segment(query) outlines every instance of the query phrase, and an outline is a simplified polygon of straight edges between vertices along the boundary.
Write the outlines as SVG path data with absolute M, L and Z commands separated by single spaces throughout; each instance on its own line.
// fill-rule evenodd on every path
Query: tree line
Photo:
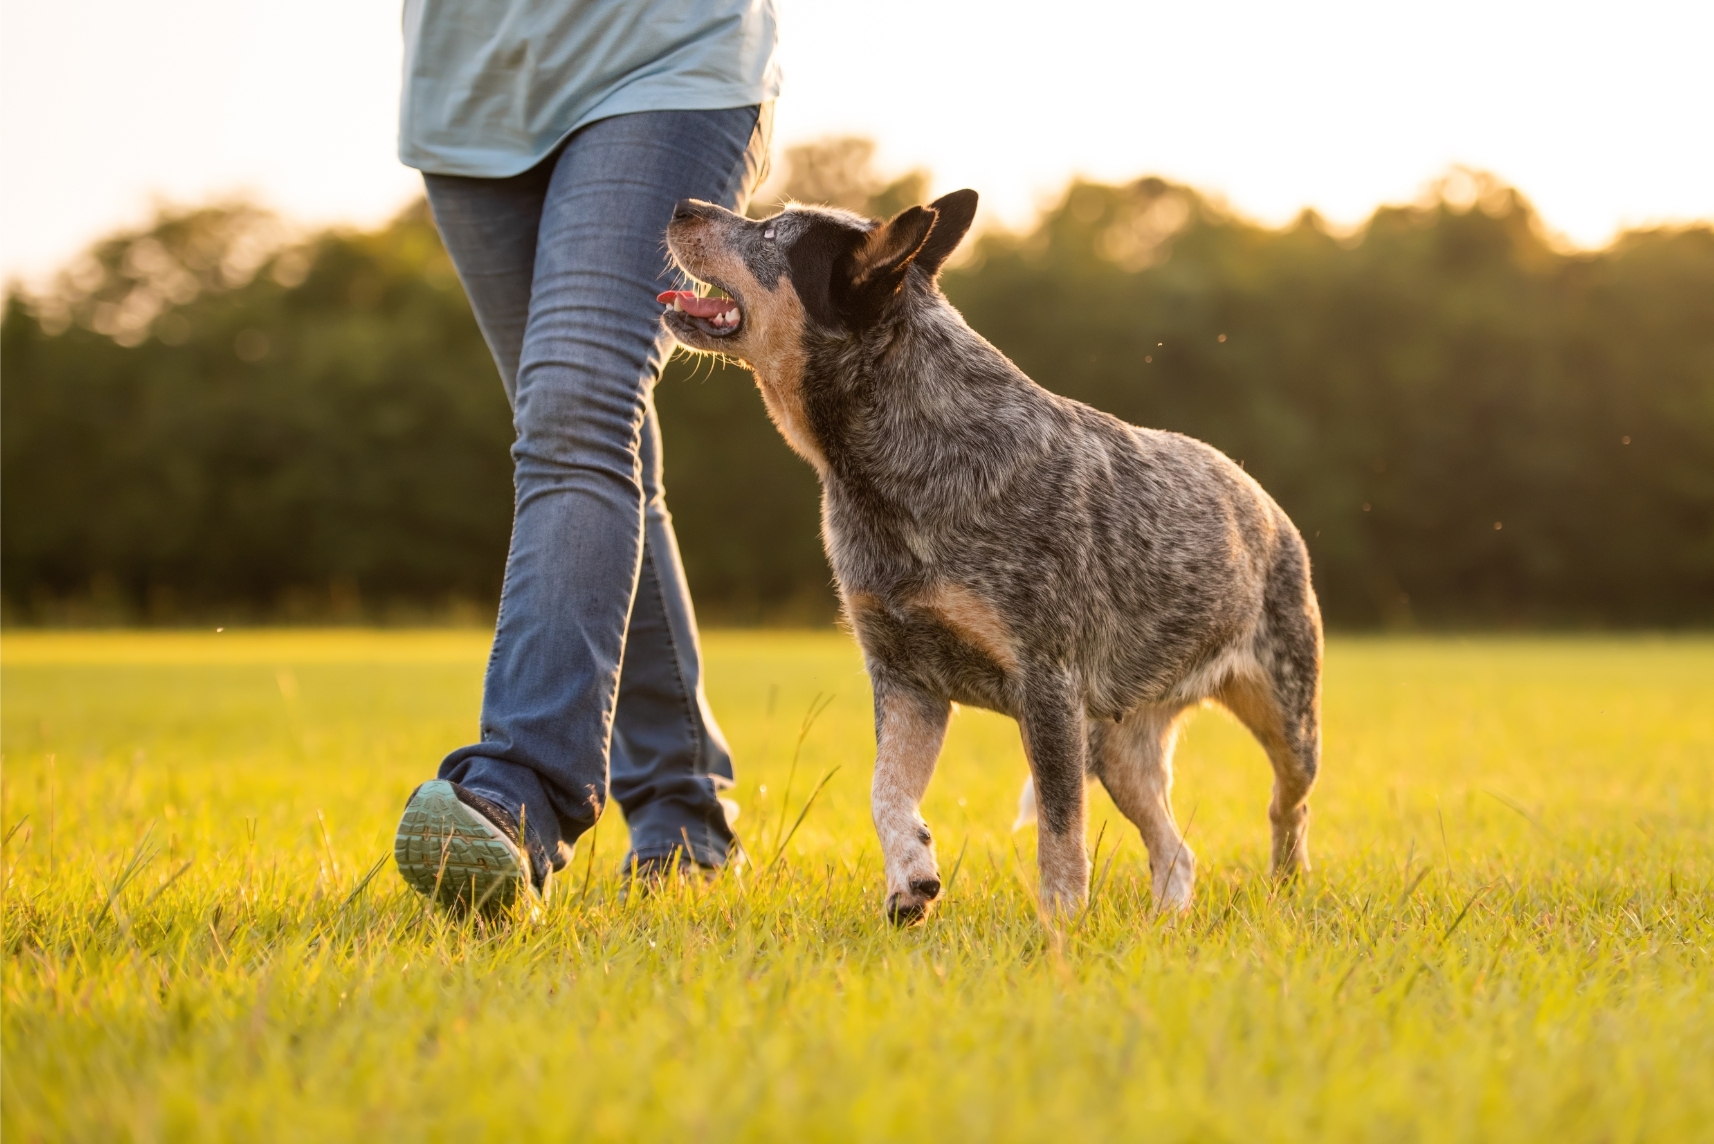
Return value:
M 1304 530 L 1328 621 L 1342 627 L 1698 626 L 1714 622 L 1714 229 L 1702 225 L 1632 231 L 1595 252 L 1561 249 L 1520 194 L 1486 177 L 1457 171 L 1420 203 L 1380 208 L 1354 233 L 1337 233 L 1309 211 L 1280 229 L 1245 221 L 1195 189 L 1152 177 L 1121 186 L 1077 181 L 1028 230 L 986 232 L 942 280 L 972 325 L 1043 385 L 1138 423 L 1193 434 L 1243 462 Z M 511 520 L 510 417 L 496 374 L 426 209 L 420 203 L 372 233 L 336 229 L 293 240 L 268 215 L 240 203 L 165 213 L 150 226 L 103 240 L 47 290 L 9 290 L 0 324 L 0 591 L 7 623 L 384 619 L 492 611 Z M 826 622 L 834 612 L 811 472 L 779 441 L 742 369 L 677 357 L 657 392 L 666 444 L 667 487 L 698 608 L 712 622 Z M 784 196 L 884 214 L 924 197 L 926 173 L 879 177 L 867 142 L 837 139 L 793 149 L 753 212 Z

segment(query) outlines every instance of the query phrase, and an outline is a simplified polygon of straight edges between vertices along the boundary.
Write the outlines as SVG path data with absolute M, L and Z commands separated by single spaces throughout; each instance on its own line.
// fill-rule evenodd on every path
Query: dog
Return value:
M 666 232 L 670 257 L 688 278 L 724 291 L 726 299 L 680 290 L 661 293 L 667 327 L 684 347 L 739 360 L 753 372 L 771 420 L 821 480 L 823 537 L 847 621 L 861 646 L 873 688 L 877 745 L 871 807 L 886 866 L 885 914 L 900 925 L 921 919 L 942 890 L 932 836 L 919 811 L 955 702 L 990 709 L 1018 720 L 1030 769 L 1039 826 L 1039 904 L 1048 916 L 1076 911 L 1088 896 L 1085 781 L 1098 778 L 1146 841 L 1156 908 L 1184 910 L 1191 902 L 1196 860 L 1175 822 L 1170 801 L 1174 731 L 1184 712 L 1209 699 L 1223 704 L 1258 738 L 1272 763 L 1272 870 L 1283 878 L 1307 866 L 1307 801 L 1320 764 L 1319 698 L 1323 634 L 1306 545 L 1286 514 L 1241 467 L 1210 446 L 1178 434 L 1136 427 L 1040 387 L 968 325 L 940 291 L 936 277 L 973 222 L 977 193 L 963 189 L 882 222 L 837 209 L 795 205 L 756 221 L 702 201 L 679 202 Z

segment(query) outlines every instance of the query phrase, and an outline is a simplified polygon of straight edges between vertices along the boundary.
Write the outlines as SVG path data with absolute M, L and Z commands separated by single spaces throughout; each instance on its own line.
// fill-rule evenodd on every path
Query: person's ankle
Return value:
M 554 869 L 548 848 L 542 840 L 541 833 L 529 823 L 528 806 L 520 806 L 515 813 L 502 795 L 452 782 L 452 787 L 459 800 L 491 821 L 529 859 L 531 883 L 538 893 L 543 893 Z

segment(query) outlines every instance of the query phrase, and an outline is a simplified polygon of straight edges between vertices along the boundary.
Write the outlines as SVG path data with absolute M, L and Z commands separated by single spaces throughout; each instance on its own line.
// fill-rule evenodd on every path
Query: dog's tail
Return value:
M 1017 817 L 1012 828 L 1014 832 L 1037 823 L 1038 819 L 1038 807 L 1032 778 L 1027 776 L 1020 792 Z

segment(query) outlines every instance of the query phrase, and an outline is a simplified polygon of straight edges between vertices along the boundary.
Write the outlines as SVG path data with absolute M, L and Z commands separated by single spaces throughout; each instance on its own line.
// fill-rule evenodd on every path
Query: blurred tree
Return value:
M 418 206 L 372 235 L 331 232 L 283 249 L 264 246 L 275 225 L 256 211 L 226 208 L 169 215 L 148 230 L 102 242 L 93 261 L 104 273 L 83 273 L 40 302 L 11 293 L 0 330 L 4 536 L 0 556 L 6 603 L 12 614 L 49 618 L 56 602 L 94 596 L 132 615 L 174 616 L 235 607 L 254 614 L 320 616 L 353 609 L 363 594 L 434 607 L 455 596 L 484 601 L 495 596 L 509 527 L 511 421 L 490 360 L 426 212 Z
M 753 198 L 749 211 L 753 218 L 775 214 L 785 202 L 841 207 L 869 217 L 886 218 L 926 199 L 931 177 L 927 171 L 917 168 L 891 179 L 878 174 L 874 167 L 875 143 L 862 137 L 835 137 L 788 147 L 772 175 Z
M 943 284 L 970 321 L 1042 384 L 1136 422 L 1201 436 L 1243 462 L 1290 511 L 1309 538 L 1326 615 L 1339 626 L 1714 623 L 1714 231 L 1706 226 L 1631 232 L 1603 251 L 1564 253 L 1547 240 L 1527 202 L 1490 178 L 1457 171 L 1420 204 L 1380 209 L 1358 233 L 1336 237 L 1310 212 L 1281 230 L 1248 224 L 1190 188 L 1151 178 L 1118 187 L 1077 181 L 1028 233 L 987 233 Z M 117 618 L 378 616 L 495 599 L 510 525 L 510 420 L 493 367 L 426 213 L 419 205 L 375 233 L 330 232 L 292 242 L 275 220 L 240 204 L 165 215 L 152 228 L 107 239 L 39 298 L 11 290 L 0 326 L 0 586 L 8 619 Z M 714 622 L 823 621 L 834 611 L 811 473 L 779 440 L 741 368 L 678 357 L 659 389 L 670 495 L 698 607 Z M 927 175 L 879 176 L 867 141 L 846 139 L 790 149 L 767 193 L 885 215 L 926 196 Z

